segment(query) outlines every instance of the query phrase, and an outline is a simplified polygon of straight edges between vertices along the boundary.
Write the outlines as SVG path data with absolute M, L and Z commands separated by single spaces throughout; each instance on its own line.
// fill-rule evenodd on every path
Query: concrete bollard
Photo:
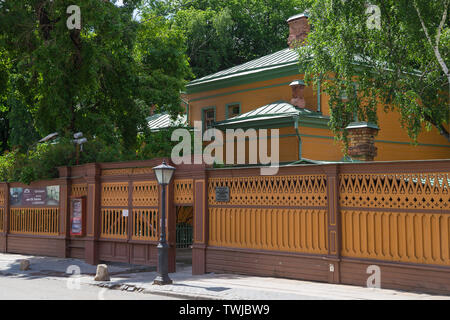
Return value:
M 25 271 L 29 270 L 30 266 L 30 261 L 25 259 L 26 260 L 21 260 L 20 265 L 20 269 L 21 271 Z
M 110 278 L 107 265 L 103 264 L 101 264 L 97 266 L 97 268 L 96 275 L 94 279 L 96 281 L 110 281 Z

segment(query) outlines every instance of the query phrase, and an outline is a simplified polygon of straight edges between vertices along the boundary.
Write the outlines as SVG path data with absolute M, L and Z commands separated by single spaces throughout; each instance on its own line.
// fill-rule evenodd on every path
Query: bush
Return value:
M 29 148 L 27 152 L 23 153 L 18 150 L 11 151 L 0 156 L 0 177 L 1 181 L 14 182 L 21 182 L 27 184 L 33 181 L 51 179 L 59 177 L 57 168 L 63 166 L 72 166 L 77 164 L 77 148 L 70 137 L 62 137 L 56 141 L 45 143 L 36 144 Z M 100 138 L 91 137 L 87 137 L 88 141 L 83 146 L 83 152 L 79 152 L 79 166 L 86 163 L 103 162 L 109 162 L 152 159 L 159 157 L 170 157 L 172 148 L 177 143 L 170 140 L 173 129 L 156 132 L 145 133 L 139 136 L 139 148 L 134 152 L 126 151 L 122 146 L 119 141 L 106 142 Z

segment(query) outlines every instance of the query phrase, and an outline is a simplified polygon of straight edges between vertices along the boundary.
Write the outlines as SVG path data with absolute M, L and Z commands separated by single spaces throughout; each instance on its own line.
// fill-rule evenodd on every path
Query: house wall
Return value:
M 202 121 L 202 108 L 214 107 L 216 111 L 216 121 L 226 120 L 226 105 L 237 102 L 241 103 L 241 113 L 245 113 L 269 103 L 281 100 L 290 101 L 292 94 L 289 84 L 294 80 L 302 79 L 303 75 L 299 74 L 280 78 L 248 84 L 186 95 L 189 101 L 189 121 L 192 126 L 194 121 Z M 400 115 L 396 112 L 384 113 L 384 108 L 381 104 L 378 110 L 379 125 L 380 129 L 375 144 L 378 149 L 377 161 L 435 159 L 445 159 L 450 157 L 450 143 L 433 127 L 429 132 L 424 130 L 419 136 L 417 145 L 412 145 L 405 129 L 400 128 Z M 305 127 L 300 124 L 300 131 L 302 135 L 302 157 L 317 160 L 338 161 L 342 159 L 341 143 L 335 141 L 330 130 L 317 128 Z M 289 161 L 298 159 L 298 146 L 292 146 L 294 137 L 281 142 L 280 151 L 280 161 Z M 318 107 L 317 91 L 310 87 L 306 87 L 304 91 L 306 106 L 312 110 L 316 111 Z M 329 96 L 321 94 L 320 105 L 323 115 L 329 115 Z M 295 133 L 294 128 L 288 133 Z

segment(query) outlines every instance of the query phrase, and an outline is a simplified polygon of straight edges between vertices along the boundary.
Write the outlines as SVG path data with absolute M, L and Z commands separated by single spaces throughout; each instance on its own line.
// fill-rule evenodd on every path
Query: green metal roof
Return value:
M 189 94 L 201 92 L 252 83 L 259 81 L 264 81 L 282 77 L 300 74 L 299 63 L 299 56 L 296 50 L 287 48 L 271 54 L 258 58 L 237 66 L 208 75 L 199 79 L 194 80 L 187 84 L 186 91 Z M 370 61 L 370 58 L 359 55 L 354 55 L 354 59 L 353 63 L 362 67 L 367 65 L 367 61 Z M 307 60 L 312 60 L 314 56 L 310 56 Z M 295 16 L 291 18 L 297 18 Z
M 198 92 L 197 88 L 201 87 L 207 89 L 214 84 L 218 84 L 225 82 L 229 83 L 231 79 L 245 77 L 249 78 L 250 82 L 262 80 L 266 74 L 270 74 L 281 69 L 284 71 L 290 71 L 291 74 L 298 74 L 298 61 L 299 57 L 297 51 L 287 48 L 237 66 L 191 81 L 186 87 L 188 93 Z M 281 76 L 285 76 L 282 73 Z
M 278 102 L 271 103 L 232 118 L 218 122 L 213 126 L 218 127 L 261 127 L 265 124 L 267 125 L 271 124 L 275 126 L 280 125 L 291 125 L 296 117 L 300 118 L 303 125 L 303 120 L 308 120 L 319 123 L 328 128 L 327 125 L 330 117 L 323 116 L 321 113 L 315 112 L 305 108 L 298 108 L 287 102 L 283 101 L 276 101 Z
M 288 19 L 287 18 L 287 22 L 288 22 L 304 17 L 309 18 L 309 15 L 307 11 L 303 12 L 303 13 L 292 16 Z
M 369 128 L 378 129 L 379 131 L 379 127 L 376 124 L 372 123 L 362 122 L 352 122 L 345 128 L 348 129 L 365 128 Z
M 165 113 L 159 113 L 161 114 L 156 114 L 151 116 L 146 119 L 149 127 L 152 131 L 156 131 L 167 128 L 171 127 L 182 126 L 186 126 L 187 122 L 187 116 L 185 115 L 179 115 L 176 120 L 173 120 L 170 115 L 171 114 Z

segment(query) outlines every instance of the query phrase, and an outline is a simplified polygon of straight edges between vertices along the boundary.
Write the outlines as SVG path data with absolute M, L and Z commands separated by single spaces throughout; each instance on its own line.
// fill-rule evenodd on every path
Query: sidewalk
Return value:
M 78 266 L 81 271 L 80 281 L 83 283 L 111 289 L 123 290 L 180 297 L 188 299 L 239 300 L 357 300 L 363 299 L 376 300 L 384 299 L 391 300 L 423 300 L 436 299 L 450 300 L 450 296 L 442 296 L 383 289 L 374 289 L 361 287 L 285 279 L 266 277 L 259 277 L 229 274 L 209 274 L 192 276 L 191 266 L 184 264 L 177 264 L 177 273 L 171 273 L 170 277 L 173 281 L 173 285 L 159 286 L 152 285 L 153 280 L 156 276 L 155 268 L 151 267 L 114 263 L 107 263 L 112 280 L 108 282 L 97 282 L 93 280 L 97 268 L 76 259 L 65 259 L 9 254 L 0 254 L 0 277 L 5 276 L 29 278 L 43 277 L 63 280 L 67 280 L 70 275 L 65 272 L 69 266 Z M 20 271 L 19 265 L 21 259 L 29 259 L 32 267 L 27 271 Z

